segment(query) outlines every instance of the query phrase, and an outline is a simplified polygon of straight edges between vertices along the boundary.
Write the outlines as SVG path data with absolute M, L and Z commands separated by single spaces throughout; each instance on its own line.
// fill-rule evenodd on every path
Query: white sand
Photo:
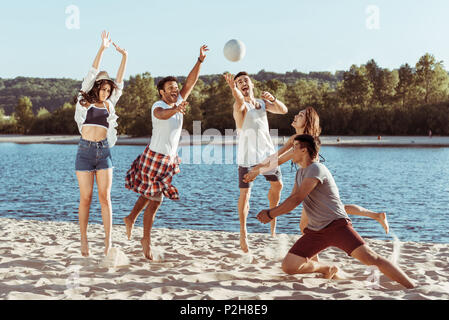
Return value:
M 289 276 L 283 273 L 280 267 L 281 260 L 298 236 L 281 234 L 274 240 L 267 234 L 249 234 L 249 243 L 252 248 L 252 254 L 239 253 L 238 233 L 160 229 L 154 229 L 152 237 L 157 261 L 150 262 L 143 257 L 139 241 L 142 231 L 142 227 L 135 227 L 132 241 L 127 240 L 124 226 L 115 225 L 113 229 L 114 245 L 122 250 L 129 260 L 130 265 L 116 269 L 110 269 L 101 266 L 103 259 L 103 225 L 89 224 L 90 258 L 83 258 L 79 253 L 79 230 L 77 222 L 41 222 L 0 218 L 0 299 L 266 299 L 449 299 L 449 244 L 401 243 L 400 255 L 395 255 L 404 271 L 418 284 L 417 288 L 408 290 L 381 275 L 377 282 L 375 271 L 362 265 L 337 249 L 328 249 L 319 255 L 321 259 L 338 265 L 350 279 L 346 280 L 326 280 L 315 274 Z M 377 252 L 386 257 L 393 256 L 393 241 L 365 240 Z

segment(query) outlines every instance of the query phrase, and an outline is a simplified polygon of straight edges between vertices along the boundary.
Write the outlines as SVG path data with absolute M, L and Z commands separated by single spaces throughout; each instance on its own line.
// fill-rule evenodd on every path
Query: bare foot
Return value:
M 111 239 L 105 239 L 104 241 L 105 245 L 105 249 L 104 252 L 105 256 L 107 256 L 110 248 L 111 243 Z
M 81 252 L 82 256 L 87 257 L 89 256 L 89 249 L 88 242 L 87 238 L 82 238 L 81 241 Z
M 247 253 L 249 251 L 248 246 L 247 238 L 246 234 L 242 233 L 240 235 L 240 245 L 243 252 Z
M 382 226 L 387 234 L 389 233 L 389 226 L 386 214 L 385 212 L 381 212 L 383 213 L 378 213 L 375 218 L 375 220 L 379 222 Z
M 143 251 L 145 258 L 150 259 L 148 260 L 153 260 L 153 256 L 152 254 L 150 245 L 151 243 L 149 238 L 142 238 L 141 241 L 141 243 Z
M 128 217 L 124 217 L 126 218 L 123 218 L 126 228 L 126 233 L 129 241 L 130 239 L 131 241 L 131 237 L 134 223 Z
M 334 266 L 329 266 L 327 270 L 323 273 L 323 277 L 326 279 L 334 279 L 338 280 L 335 277 L 338 271 L 339 271 L 338 267 Z

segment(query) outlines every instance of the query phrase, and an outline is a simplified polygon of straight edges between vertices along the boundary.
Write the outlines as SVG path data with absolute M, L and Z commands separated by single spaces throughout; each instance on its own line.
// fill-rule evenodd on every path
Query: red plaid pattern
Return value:
M 179 194 L 177 188 L 172 185 L 171 182 L 174 175 L 180 172 L 179 165 L 180 159 L 177 155 L 173 161 L 169 161 L 171 160 L 170 156 L 151 151 L 148 145 L 143 153 L 136 158 L 127 172 L 125 180 L 125 187 L 146 197 L 154 196 L 161 192 L 167 197 L 172 200 L 179 200 Z

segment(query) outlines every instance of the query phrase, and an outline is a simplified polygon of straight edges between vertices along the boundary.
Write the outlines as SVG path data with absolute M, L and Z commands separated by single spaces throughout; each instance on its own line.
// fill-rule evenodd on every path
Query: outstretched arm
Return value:
M 111 40 L 109 37 L 109 32 L 103 31 L 101 35 L 101 39 L 102 39 L 100 48 L 96 56 L 92 65 L 93 68 L 98 69 L 100 65 L 104 51 L 110 46 Z
M 233 116 L 236 123 L 237 130 L 241 128 L 243 124 L 245 105 L 244 97 L 241 91 L 238 89 L 234 80 L 234 76 L 229 73 L 225 73 L 224 76 L 225 80 L 230 88 L 233 96 L 235 100 L 233 107 Z
M 113 44 L 118 52 L 122 54 L 122 58 L 121 63 L 119 67 L 116 79 L 116 83 L 119 84 L 123 82 L 124 74 L 126 70 L 127 60 L 128 56 L 128 52 L 126 50 L 119 47 L 114 43 Z
M 284 103 L 280 101 L 276 98 L 270 93 L 266 91 L 264 91 L 261 96 L 262 99 L 265 100 L 266 104 L 266 110 L 272 113 L 279 114 L 285 114 L 289 111 L 288 110 Z
M 284 146 L 279 149 L 276 153 L 270 156 L 265 159 L 259 164 L 255 166 L 244 176 L 243 181 L 247 183 L 252 181 L 256 179 L 259 174 L 270 171 L 288 161 L 293 158 L 293 150 L 291 149 L 293 145 L 293 141 L 296 135 L 292 135 L 289 139 Z
M 109 99 L 115 107 L 117 103 L 122 94 L 124 85 L 124 75 L 126 68 L 128 54 L 127 51 L 119 47 L 114 43 L 113 44 L 118 52 L 122 54 L 122 58 L 121 63 L 119 67 L 115 83 L 117 87 L 113 90 L 111 95 Z
M 109 38 L 109 33 L 103 31 L 101 35 L 101 44 L 96 56 L 89 71 L 87 75 L 83 80 L 81 87 L 82 92 L 86 93 L 91 90 L 94 84 L 99 71 L 99 67 L 103 56 L 104 51 L 109 47 L 111 41 Z M 76 100 L 79 102 L 81 95 L 79 94 Z
M 244 110 L 244 97 L 241 91 L 238 89 L 234 80 L 234 75 L 233 75 L 229 73 L 225 73 L 224 76 L 225 80 L 230 88 L 233 96 L 235 100 L 234 107 L 234 111 L 241 112 Z
M 298 206 L 306 197 L 318 184 L 320 180 L 313 178 L 305 178 L 296 191 L 291 194 L 286 200 L 276 207 L 272 209 L 266 210 L 262 210 L 257 216 L 258 220 L 263 223 L 268 223 L 273 219 L 279 216 L 290 212 Z
M 175 105 L 174 107 L 166 109 L 159 107 L 155 108 L 153 113 L 155 117 L 161 120 L 165 120 L 169 119 L 174 115 L 179 112 L 180 113 L 185 114 L 187 104 L 189 103 L 186 101 L 182 101 L 179 105 Z
M 188 100 L 187 99 L 194 87 L 197 81 L 198 81 L 201 65 L 206 57 L 206 56 L 205 52 L 209 50 L 207 47 L 207 45 L 203 45 L 200 49 L 200 55 L 197 60 L 193 68 L 187 77 L 184 85 L 182 88 L 180 93 L 183 99 L 184 100 Z

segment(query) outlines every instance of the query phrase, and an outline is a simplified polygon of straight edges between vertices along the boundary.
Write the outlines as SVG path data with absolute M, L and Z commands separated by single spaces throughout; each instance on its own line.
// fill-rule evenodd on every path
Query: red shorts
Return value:
M 307 228 L 304 229 L 304 235 L 300 238 L 297 241 L 290 250 L 289 253 L 306 258 L 310 258 L 327 248 L 333 246 L 339 248 L 344 251 L 349 255 L 358 247 L 365 244 L 365 242 L 357 232 L 353 228 L 351 222 L 343 218 L 334 221 L 326 227 L 318 231 L 314 231 Z

